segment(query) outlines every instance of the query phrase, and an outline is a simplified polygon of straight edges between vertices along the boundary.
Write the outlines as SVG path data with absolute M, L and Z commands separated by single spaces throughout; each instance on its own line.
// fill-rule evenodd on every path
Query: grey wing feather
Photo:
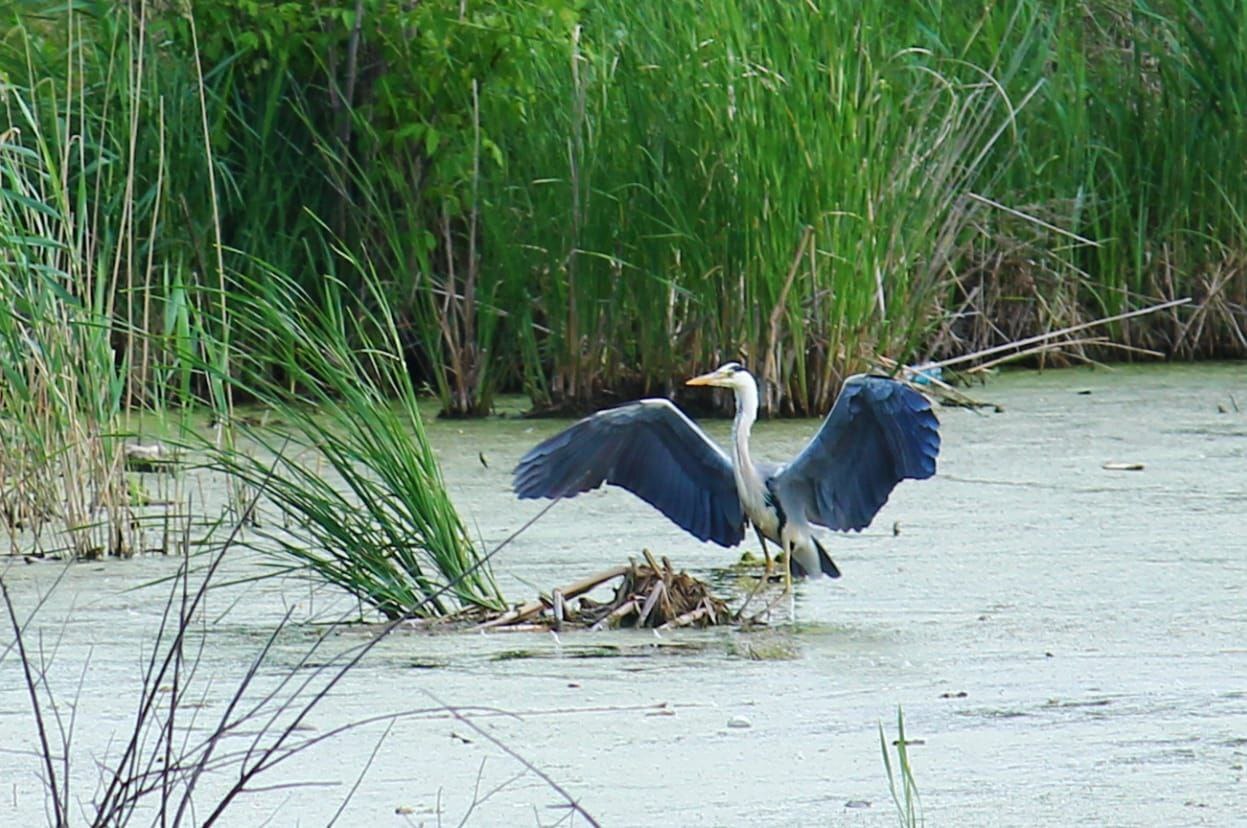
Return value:
M 514 489 L 520 498 L 561 498 L 598 488 L 603 482 L 625 488 L 660 510 L 667 517 L 700 540 L 709 540 L 724 546 L 734 546 L 744 538 L 744 518 L 729 457 L 672 404 L 665 400 L 645 400 L 594 414 L 536 446 L 520 460 L 514 472 Z
M 860 530 L 870 523 L 901 479 L 924 479 L 934 475 L 940 444 L 937 419 L 927 398 L 903 384 L 885 377 L 860 375 L 846 381 L 836 402 L 816 436 L 797 458 L 782 471 L 775 482 L 786 510 L 800 508 L 809 522 L 839 530 Z

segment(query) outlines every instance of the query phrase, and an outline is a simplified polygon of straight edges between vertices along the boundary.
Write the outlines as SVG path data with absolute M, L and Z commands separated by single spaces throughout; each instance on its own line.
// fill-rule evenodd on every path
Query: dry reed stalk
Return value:
M 1147 307 L 1065 327 L 1058 330 L 991 347 L 954 357 L 925 363 L 920 367 L 923 371 L 949 367 L 975 361 L 985 357 L 1012 351 L 1019 351 L 1007 358 L 1016 358 L 1022 349 L 1042 343 L 1048 343 L 1052 340 L 1094 327 L 1154 313 L 1188 304 L 1192 301 L 1188 297 L 1174 300 Z M 1026 353 L 1042 353 L 1041 347 Z M 1057 342 L 1052 347 L 1059 347 L 1069 343 Z M 993 362 L 993 365 L 1005 360 L 999 359 Z M 1153 354 L 1154 352 L 1144 350 L 1145 353 Z

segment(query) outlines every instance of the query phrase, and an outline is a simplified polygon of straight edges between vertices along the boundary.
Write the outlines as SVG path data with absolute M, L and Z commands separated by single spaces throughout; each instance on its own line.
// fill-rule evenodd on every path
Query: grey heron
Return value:
M 937 419 L 927 398 L 904 384 L 882 376 L 858 375 L 847 380 L 822 426 L 802 452 L 787 465 L 753 461 L 748 440 L 759 409 L 755 378 L 737 362 L 729 362 L 715 371 L 688 380 L 686 385 L 726 387 L 734 391 L 736 407 L 729 456 L 680 410 L 667 399 L 645 399 L 593 414 L 536 446 L 522 457 L 514 472 L 514 490 L 520 498 L 569 498 L 607 483 L 632 491 L 696 538 L 730 548 L 739 544 L 752 523 L 765 553 L 768 539 L 786 552 L 789 576 L 823 575 L 840 577 L 839 569 L 814 534 L 812 526 L 855 532 L 868 526 L 900 480 L 932 477 L 940 444 Z

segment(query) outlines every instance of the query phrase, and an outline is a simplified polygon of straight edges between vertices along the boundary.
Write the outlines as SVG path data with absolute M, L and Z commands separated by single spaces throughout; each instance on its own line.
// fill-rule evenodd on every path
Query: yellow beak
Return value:
M 686 380 L 686 386 L 699 386 L 714 385 L 717 378 L 717 371 L 715 371 Z

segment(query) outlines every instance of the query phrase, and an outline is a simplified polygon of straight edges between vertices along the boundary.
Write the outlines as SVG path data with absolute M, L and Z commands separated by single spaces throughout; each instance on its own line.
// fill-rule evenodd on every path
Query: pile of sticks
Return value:
M 574 628 L 593 630 L 620 627 L 671 629 L 683 627 L 715 625 L 730 622 L 732 615 L 725 602 L 711 594 L 708 585 L 683 571 L 676 571 L 666 556 L 659 561 L 647 550 L 643 550 L 644 562 L 631 561 L 569 585 L 478 624 L 475 629 L 501 631 L 538 631 Z M 585 594 L 614 579 L 621 579 L 611 600 L 597 602 Z

